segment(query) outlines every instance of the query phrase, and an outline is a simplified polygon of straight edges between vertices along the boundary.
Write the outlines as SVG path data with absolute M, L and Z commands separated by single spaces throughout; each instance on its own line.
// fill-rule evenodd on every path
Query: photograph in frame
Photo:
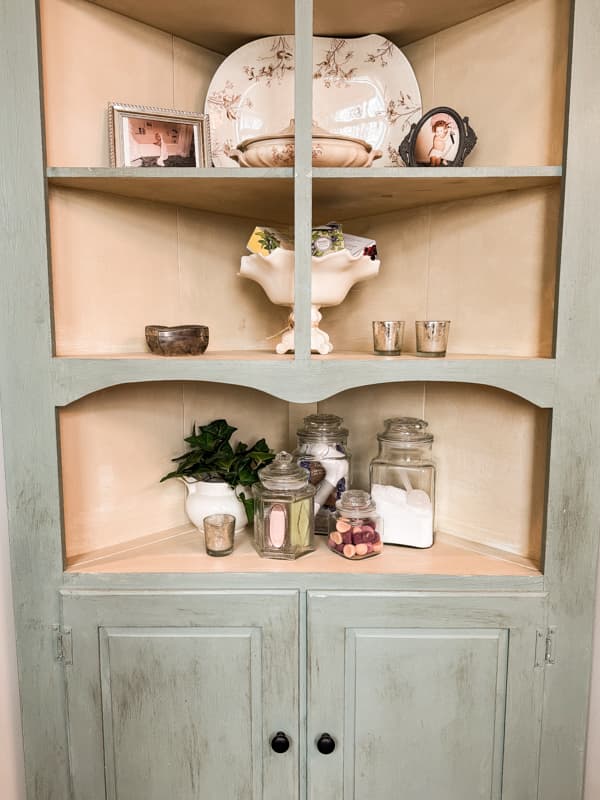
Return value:
M 147 168 L 152 167 L 182 167 L 193 168 L 210 166 L 208 134 L 208 116 L 202 113 L 114 103 L 109 103 L 109 134 L 111 167 Z
M 415 167 L 460 167 L 464 165 L 464 161 L 477 142 L 477 136 L 470 126 L 468 117 L 462 117 L 453 109 L 446 107 L 438 107 L 427 112 L 417 123 L 412 125 L 409 132 L 399 147 L 399 153 L 406 166 Z

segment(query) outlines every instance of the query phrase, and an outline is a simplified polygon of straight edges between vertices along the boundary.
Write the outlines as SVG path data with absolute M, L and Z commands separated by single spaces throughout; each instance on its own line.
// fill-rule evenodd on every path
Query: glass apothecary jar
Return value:
M 431 456 L 433 436 L 428 430 L 428 424 L 425 420 L 408 417 L 398 417 L 385 420 L 385 430 L 377 435 L 379 443 L 379 454 L 370 463 L 370 490 L 382 518 L 383 542 L 422 548 L 433 545 L 435 488 L 435 466 Z
M 334 529 L 334 516 L 337 502 L 350 483 L 350 466 L 351 458 L 347 446 L 348 430 L 342 426 L 343 418 L 332 414 L 314 414 L 304 418 L 303 425 L 297 432 L 297 447 L 294 453 L 299 465 L 309 471 L 311 485 L 315 486 L 315 533 L 327 534 Z
M 383 544 L 380 531 L 381 527 L 380 517 L 377 513 L 376 506 L 368 492 L 360 490 L 347 490 L 336 504 L 336 511 L 334 516 L 335 528 L 330 534 L 328 540 L 328 545 L 330 549 L 348 559 L 355 560 L 366 558 L 381 553 L 383 549 Z
M 299 466 L 291 454 L 283 451 L 278 453 L 273 462 L 259 471 L 260 483 L 254 484 L 252 491 L 255 503 L 254 528 L 255 546 L 261 556 L 265 557 L 290 560 L 295 559 L 315 549 L 314 530 L 314 501 L 315 489 L 309 482 L 309 474 L 307 470 Z

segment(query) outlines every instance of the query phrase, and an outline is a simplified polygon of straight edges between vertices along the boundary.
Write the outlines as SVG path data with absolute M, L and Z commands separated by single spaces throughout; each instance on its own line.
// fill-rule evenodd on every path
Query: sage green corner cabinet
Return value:
M 593 0 L 411 0 L 401 3 L 328 0 L 263 0 L 259 3 L 114 0 L 0 0 L 1 284 L 0 384 L 27 784 L 29 800 L 391 800 L 581 800 L 600 505 L 600 437 L 596 396 L 600 385 L 597 311 L 600 301 L 598 167 L 600 6 Z M 161 480 L 194 424 L 226 417 L 244 442 L 265 436 L 272 448 L 291 450 L 305 414 L 338 413 L 350 431 L 355 486 L 368 489 L 368 467 L 385 417 L 422 416 L 430 423 L 437 466 L 435 543 L 427 551 L 387 545 L 378 557 L 352 563 L 330 552 L 321 536 L 316 551 L 292 563 L 259 558 L 249 531 L 238 534 L 232 556 L 212 559 L 185 514 L 182 484 Z M 295 168 L 110 168 L 107 103 L 202 111 L 215 70 L 237 47 L 261 37 L 294 37 Z M 479 139 L 464 168 L 404 168 L 395 153 L 407 129 L 402 96 L 379 98 L 396 137 L 388 155 L 394 166 L 339 169 L 310 166 L 313 93 L 342 88 L 354 37 L 376 32 L 403 49 L 418 78 L 424 110 L 447 105 L 468 117 Z M 340 306 L 322 310 L 335 349 L 327 356 L 311 354 L 311 227 L 332 220 L 376 241 L 382 263 L 378 277 L 354 287 Z M 250 233 L 257 224 L 295 226 L 295 353 L 275 355 L 272 338 L 290 314 L 237 274 Z M 160 357 L 146 352 L 144 325 L 208 324 L 211 344 L 201 357 Z M 415 357 L 414 320 L 452 319 L 448 355 L 440 360 Z M 372 354 L 371 320 L 406 320 L 403 355 L 385 359 Z M 313 36 L 339 37 L 330 59 L 314 77 Z M 235 88 L 226 81 L 212 101 L 235 105 Z M 338 112 L 352 120 L 352 102 Z

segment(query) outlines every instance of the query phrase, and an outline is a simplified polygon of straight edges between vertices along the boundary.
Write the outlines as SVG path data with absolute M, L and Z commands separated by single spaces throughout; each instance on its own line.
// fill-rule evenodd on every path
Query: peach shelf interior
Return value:
M 174 479 L 160 484 L 160 478 L 171 468 L 169 460 L 185 450 L 183 438 L 190 433 L 193 421 L 201 424 L 220 417 L 239 427 L 236 437 L 248 443 L 264 435 L 273 449 L 294 449 L 295 433 L 305 415 L 317 411 L 342 415 L 351 434 L 354 486 L 368 488 L 368 464 L 377 451 L 376 435 L 386 417 L 397 415 L 424 416 L 431 424 L 438 475 L 436 501 L 437 529 L 482 550 L 473 557 L 480 566 L 489 557 L 495 565 L 501 552 L 503 562 L 488 569 L 508 569 L 507 564 L 541 565 L 549 413 L 501 390 L 476 385 L 407 383 L 370 386 L 346 391 L 319 403 L 291 404 L 253 389 L 199 382 L 120 385 L 88 396 L 59 411 L 66 562 L 70 568 L 85 561 L 102 567 L 107 551 L 121 558 L 123 552 L 136 548 L 136 559 L 163 547 L 179 546 L 179 541 L 160 544 L 170 538 L 165 531 L 190 529 L 184 507 L 185 487 Z M 443 556 L 454 551 L 438 547 L 428 556 L 405 556 L 410 562 L 444 571 Z M 234 559 L 224 559 L 230 569 L 237 565 Z M 256 569 L 269 562 L 256 558 Z M 383 566 L 385 559 L 372 559 Z
M 532 560 L 509 555 L 493 548 L 476 547 L 455 537 L 438 534 L 433 547 L 423 550 L 386 545 L 381 556 L 359 561 L 346 560 L 334 554 L 327 548 L 325 537 L 316 536 L 317 550 L 294 561 L 284 561 L 259 557 L 254 547 L 250 529 L 236 535 L 233 553 L 227 557 L 211 557 L 206 554 L 203 535 L 190 526 L 183 526 L 97 553 L 72 559 L 67 566 L 68 573 L 244 573 L 310 573 L 412 575 L 479 576 L 540 576 L 540 571 Z

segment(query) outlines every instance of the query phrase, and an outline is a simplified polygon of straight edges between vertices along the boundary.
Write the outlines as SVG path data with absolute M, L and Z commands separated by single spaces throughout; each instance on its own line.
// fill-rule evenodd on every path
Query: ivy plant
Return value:
M 218 419 L 197 428 L 193 423 L 192 434 L 183 440 L 190 446 L 187 452 L 173 459 L 178 467 L 161 478 L 161 482 L 171 478 L 191 477 L 203 481 L 219 481 L 224 482 L 234 489 L 238 498 L 244 505 L 249 523 L 253 523 L 254 503 L 251 494 L 244 491 L 258 481 L 258 470 L 272 461 L 275 456 L 263 437 L 250 446 L 240 441 L 233 447 L 229 441 L 237 429 L 223 419 Z

